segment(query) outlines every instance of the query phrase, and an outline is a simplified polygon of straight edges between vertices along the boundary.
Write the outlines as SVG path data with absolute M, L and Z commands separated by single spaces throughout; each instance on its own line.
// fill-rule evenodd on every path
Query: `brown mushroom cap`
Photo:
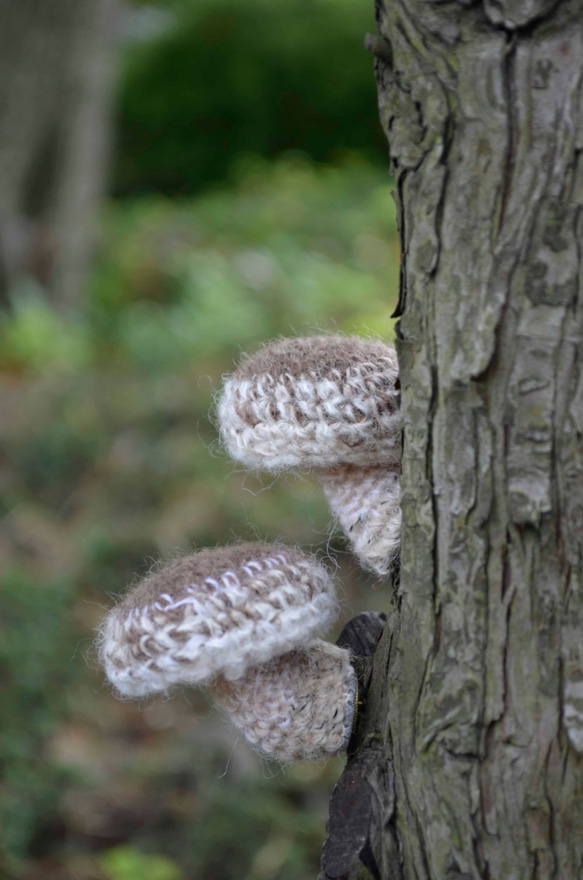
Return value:
M 238 679 L 250 668 L 306 644 L 329 627 L 337 610 L 334 584 L 327 570 L 315 559 L 291 546 L 248 543 L 225 548 L 207 549 L 173 562 L 140 582 L 107 615 L 101 627 L 100 658 L 109 679 L 119 693 L 130 698 L 168 690 L 176 684 L 207 684 L 219 676 L 229 679 Z
M 267 345 L 253 356 L 245 358 L 237 370 L 226 382 L 218 409 L 222 441 L 231 456 L 249 467 L 276 471 L 296 467 L 331 467 L 341 464 L 375 465 L 397 463 L 400 455 L 400 423 L 398 407 L 398 363 L 394 350 L 380 341 L 338 336 L 316 336 L 283 340 Z

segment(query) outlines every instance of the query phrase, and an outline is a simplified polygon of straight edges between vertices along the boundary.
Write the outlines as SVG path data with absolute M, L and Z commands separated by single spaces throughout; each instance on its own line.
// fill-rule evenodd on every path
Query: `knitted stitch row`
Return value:
M 292 652 L 278 658 L 265 666 L 252 669 L 242 678 L 233 683 L 219 682 L 216 688 L 217 701 L 228 713 L 234 725 L 244 731 L 249 742 L 267 756 L 272 756 L 285 763 L 300 760 L 319 760 L 333 755 L 346 748 L 352 731 L 356 698 L 356 677 L 347 651 L 318 640 L 305 649 Z
M 327 570 L 316 560 L 293 548 L 256 543 L 203 551 L 172 563 L 143 581 L 109 612 L 102 624 L 100 639 L 100 659 L 110 681 L 122 696 L 140 697 L 157 692 L 165 692 L 178 683 L 193 684 L 207 683 L 220 675 L 228 679 L 238 679 L 250 666 L 265 663 L 273 657 L 306 644 L 329 627 L 337 613 L 334 585 Z
M 396 464 L 400 457 L 400 421 L 397 390 L 398 364 L 395 351 L 382 343 L 343 337 L 332 336 L 285 340 L 270 345 L 242 363 L 236 372 L 226 381 L 218 409 L 222 442 L 233 457 L 251 468 L 263 468 L 274 471 L 298 467 L 328 467 L 347 462 L 363 465 L 385 463 Z

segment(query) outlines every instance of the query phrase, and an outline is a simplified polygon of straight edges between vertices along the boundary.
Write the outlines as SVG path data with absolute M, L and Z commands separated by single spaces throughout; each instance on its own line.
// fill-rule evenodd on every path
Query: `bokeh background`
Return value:
M 390 337 L 398 283 L 398 246 L 384 140 L 378 124 L 372 59 L 363 49 L 363 34 L 374 29 L 372 0 L 126 0 L 21 0 L 0 5 L 0 365 L 0 566 L 3 578 L 0 599 L 0 877 L 21 880 L 308 880 L 317 876 L 329 796 L 343 761 L 282 767 L 261 760 L 196 691 L 135 705 L 114 700 L 93 660 L 93 630 L 117 595 L 156 561 L 196 548 L 242 538 L 292 541 L 326 556 L 342 580 L 342 623 L 362 608 L 384 608 L 387 599 L 372 578 L 359 573 L 332 525 L 315 480 L 308 474 L 276 480 L 243 473 L 219 450 L 212 418 L 213 398 L 240 353 L 274 336 L 336 331 Z

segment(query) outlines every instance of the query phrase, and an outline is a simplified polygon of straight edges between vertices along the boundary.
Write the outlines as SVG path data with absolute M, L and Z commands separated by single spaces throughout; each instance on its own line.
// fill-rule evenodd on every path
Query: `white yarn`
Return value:
M 398 375 L 396 361 L 387 357 L 374 364 L 366 363 L 331 372 L 325 377 L 303 374 L 299 376 L 262 374 L 250 379 L 239 379 L 236 374 L 226 381 L 218 407 L 221 438 L 230 455 L 250 468 L 277 471 L 288 468 L 331 467 L 343 463 L 366 465 L 383 463 L 396 464 L 400 457 L 400 417 L 395 383 Z
M 317 635 L 328 629 L 337 613 L 334 585 L 326 569 L 313 558 L 303 557 L 294 549 L 292 559 L 282 554 L 250 559 L 237 571 L 229 569 L 203 581 L 203 587 L 186 583 L 174 597 L 162 591 L 152 603 L 128 607 L 123 602 L 107 615 L 101 627 L 100 658 L 109 680 L 120 694 L 133 698 L 166 691 L 175 684 L 206 684 L 219 674 L 228 679 L 235 679 L 243 675 L 249 667 L 267 662 L 273 657 L 308 643 Z
M 364 567 L 382 576 L 388 573 L 400 546 L 401 521 L 399 472 L 401 448 L 398 384 L 398 362 L 394 350 L 382 343 L 334 336 L 291 339 L 272 343 L 242 363 L 234 375 L 227 379 L 218 409 L 222 442 L 232 457 L 250 467 L 276 471 L 301 467 L 316 469 L 333 512 L 348 537 L 354 551 Z

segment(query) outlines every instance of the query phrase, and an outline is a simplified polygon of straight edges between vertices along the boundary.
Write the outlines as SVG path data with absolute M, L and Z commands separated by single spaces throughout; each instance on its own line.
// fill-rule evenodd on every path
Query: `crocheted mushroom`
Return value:
M 338 336 L 317 336 L 295 339 L 285 339 L 268 345 L 252 356 L 244 358 L 234 374 L 226 380 L 218 408 L 221 439 L 230 455 L 250 468 L 276 471 L 298 468 L 315 468 L 331 506 L 363 566 L 381 575 L 386 574 L 399 547 L 401 523 L 399 469 L 401 447 L 397 359 L 394 350 L 380 341 Z
M 248 741 L 263 753 L 284 763 L 302 760 L 318 760 L 329 757 L 345 749 L 349 741 L 355 716 L 357 691 L 355 674 L 348 651 L 317 639 L 304 648 L 278 657 L 261 667 L 251 669 L 244 677 L 233 682 L 219 681 L 215 688 L 217 700 L 228 713 L 234 725 L 244 733 Z
M 226 548 L 208 549 L 176 561 L 143 580 L 108 613 L 101 627 L 99 655 L 109 680 L 123 697 L 141 697 L 158 692 L 166 692 L 177 684 L 208 685 L 248 739 L 266 754 L 284 761 L 329 756 L 347 745 L 354 713 L 356 681 L 347 651 L 315 641 L 315 636 L 327 629 L 338 611 L 333 583 L 325 567 L 295 548 L 257 543 L 248 543 Z

